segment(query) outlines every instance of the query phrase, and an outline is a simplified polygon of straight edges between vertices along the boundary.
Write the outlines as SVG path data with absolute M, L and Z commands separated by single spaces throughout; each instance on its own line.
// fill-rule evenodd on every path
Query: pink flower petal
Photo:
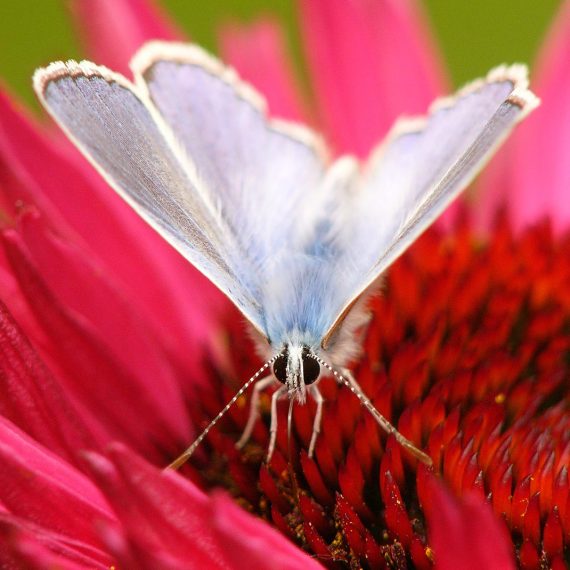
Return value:
M 432 480 L 431 488 L 432 500 L 426 513 L 429 539 L 435 555 L 435 570 L 455 570 L 459 568 L 463 570 L 515 570 L 511 541 L 504 525 L 495 517 L 490 506 L 475 495 L 465 497 L 461 503 L 451 496 L 438 481 Z
M 129 74 L 128 62 L 136 50 L 148 40 L 157 39 L 171 40 L 183 37 L 176 27 L 156 5 L 152 0 L 72 0 L 72 6 L 77 25 L 90 57 L 98 63 L 106 65 L 125 74 Z
M 550 216 L 554 230 L 558 232 L 567 230 L 570 224 L 570 162 L 567 155 L 570 144 L 570 59 L 568 55 L 570 48 L 570 1 L 566 0 L 555 20 L 537 65 L 537 77 L 532 83 L 533 89 L 542 100 L 541 106 L 521 125 L 500 154 L 490 166 L 488 174 L 481 180 L 482 196 L 478 215 L 480 227 L 489 228 L 499 207 L 505 206 L 515 229 L 519 231 Z
M 0 413 L 48 448 L 61 456 L 71 463 L 75 462 L 79 450 L 86 448 L 98 448 L 99 445 L 72 405 L 61 386 L 48 370 L 26 338 L 4 305 L 0 303 L 0 374 L 3 379 L 2 390 L 0 394 Z
M 81 317 L 60 303 L 49 289 L 31 261 L 20 236 L 13 230 L 6 230 L 3 235 L 6 252 L 22 289 L 37 319 L 46 331 L 50 331 L 49 339 L 51 343 L 48 349 L 52 356 L 51 366 L 59 366 L 58 372 L 65 383 L 65 387 L 81 406 L 83 415 L 101 423 L 115 438 L 128 440 L 132 445 L 158 461 L 163 461 L 163 454 L 158 450 L 174 450 L 187 441 L 186 421 L 181 400 L 167 390 L 162 392 L 160 384 L 153 383 L 153 379 L 135 374 L 118 361 L 105 340 Z
M 42 185 L 49 191 L 52 187 L 56 189 L 61 187 L 59 175 L 66 171 L 58 169 L 51 159 L 54 153 L 40 136 L 37 128 L 25 116 L 24 112 L 15 105 L 4 91 L 0 88 L 0 175 L 1 191 L 0 198 L 5 215 L 14 217 L 20 207 L 31 202 L 33 195 L 35 204 L 53 217 L 56 221 L 60 221 L 56 210 L 46 196 L 39 191 Z
M 112 281 L 108 273 L 94 262 L 87 253 L 67 241 L 60 239 L 46 228 L 40 216 L 36 213 L 29 212 L 20 219 L 20 232 L 32 257 L 48 287 L 68 309 L 75 311 L 88 321 L 106 343 L 121 366 L 146 383 L 148 391 L 155 391 L 156 400 L 164 403 L 163 414 L 179 419 L 178 432 L 186 434 L 190 432 L 189 425 L 178 379 L 167 358 L 167 352 L 151 323 L 144 319 L 137 306 L 119 284 Z
M 266 98 L 272 115 L 296 121 L 307 121 L 300 94 L 298 90 L 280 25 L 272 19 L 266 18 L 249 25 L 235 24 L 223 26 L 220 32 L 220 40 L 223 59 L 235 67 L 242 77 L 256 87 Z
M 47 568 L 55 568 L 63 570 L 82 570 L 86 568 L 106 570 L 113 564 L 109 556 L 98 548 L 89 544 L 41 527 L 23 519 L 5 514 L 0 514 L 0 567 L 5 568 L 22 568 L 43 570 Z
M 90 464 L 99 483 L 128 534 L 131 558 L 138 554 L 137 562 L 140 568 L 187 568 L 189 559 L 195 568 L 222 568 L 239 569 L 247 567 L 282 568 L 287 569 L 320 567 L 275 531 L 268 528 L 265 523 L 250 516 L 226 499 L 220 498 L 210 499 L 189 482 L 174 472 L 161 472 L 133 454 L 121 445 L 115 445 L 111 454 L 111 461 L 94 454 L 89 455 Z M 116 554 L 122 563 L 121 553 Z
M 0 91 L 0 204 L 15 217 L 20 207 L 31 205 L 37 206 L 59 233 L 77 242 L 82 242 L 92 250 L 86 256 L 97 259 L 121 281 L 128 290 L 128 295 L 160 334 L 163 341 L 170 345 L 180 361 L 184 363 L 187 378 L 199 379 L 197 362 L 203 357 L 205 348 L 212 341 L 217 313 L 228 305 L 225 297 L 137 216 L 108 186 L 76 150 L 66 146 L 62 149 L 40 134 L 38 127 L 17 110 L 7 96 Z
M 23 330 L 26 336 L 34 343 L 41 345 L 45 335 L 35 319 L 20 289 L 16 279 L 12 272 L 10 265 L 0 248 L 0 298 L 5 302 L 15 319 Z
M 124 556 L 128 555 L 140 568 L 175 567 L 184 568 L 184 561 L 192 560 L 195 568 L 228 568 L 223 551 L 213 536 L 207 520 L 207 498 L 189 482 L 174 473 L 162 473 L 121 446 L 116 445 L 112 456 L 113 462 L 96 454 L 89 454 L 88 459 L 99 486 L 106 495 L 122 525 L 127 531 L 131 551 L 124 552 L 124 544 L 116 554 L 120 563 L 125 563 Z
M 28 520 L 47 529 L 52 529 L 60 534 L 96 547 L 101 544 L 95 530 L 97 521 L 113 523 L 114 519 L 105 501 L 95 486 L 81 473 L 67 464 L 60 458 L 41 446 L 4 418 L 0 417 L 0 494 L 0 500 L 6 509 L 15 516 Z
M 402 114 L 424 114 L 431 100 L 446 90 L 437 54 L 416 2 L 412 0 L 300 0 L 300 12 L 307 53 L 317 98 L 317 107 L 321 112 L 325 128 L 339 153 L 350 152 L 364 158 L 386 133 L 396 118 Z
M 264 568 L 268 570 L 306 570 L 322 568 L 318 563 L 310 558 L 276 531 L 250 515 L 234 503 L 230 498 L 223 494 L 216 494 L 213 498 L 213 523 L 219 534 L 219 539 L 224 545 L 226 554 L 230 559 L 235 561 L 236 567 L 249 568 Z

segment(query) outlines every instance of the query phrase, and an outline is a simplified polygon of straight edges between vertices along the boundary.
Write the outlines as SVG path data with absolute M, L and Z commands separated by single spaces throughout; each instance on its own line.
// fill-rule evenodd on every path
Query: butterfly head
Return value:
M 314 383 L 319 379 L 321 372 L 320 365 L 315 359 L 312 351 L 309 346 L 301 344 L 287 344 L 273 363 L 273 372 L 276 378 L 283 384 L 287 386 L 290 398 L 296 398 L 300 403 L 304 403 L 306 398 L 306 387 Z

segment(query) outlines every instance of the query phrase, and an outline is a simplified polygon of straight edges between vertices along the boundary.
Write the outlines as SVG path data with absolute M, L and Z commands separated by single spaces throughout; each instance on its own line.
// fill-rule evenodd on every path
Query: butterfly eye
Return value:
M 286 350 L 285 352 L 280 355 L 276 359 L 273 364 L 273 371 L 275 376 L 281 383 L 285 384 L 287 377 L 287 370 L 288 354 Z
M 320 374 L 320 364 L 313 358 L 308 355 L 308 350 L 306 353 L 304 349 L 302 357 L 303 373 L 303 377 L 305 385 L 309 385 L 315 382 L 319 378 Z

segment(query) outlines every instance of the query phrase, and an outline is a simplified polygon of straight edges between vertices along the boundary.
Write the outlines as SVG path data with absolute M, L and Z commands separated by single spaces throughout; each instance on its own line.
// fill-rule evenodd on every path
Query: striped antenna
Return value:
M 270 367 L 281 354 L 277 354 L 265 363 L 240 389 L 225 406 L 215 417 L 188 448 L 178 457 L 165 468 L 168 469 L 177 469 L 183 465 L 192 455 L 197 448 L 205 438 L 209 432 L 228 411 L 235 403 L 258 378 L 266 369 Z
M 351 391 L 371 414 L 380 426 L 385 432 L 394 436 L 398 443 L 420 461 L 429 466 L 433 463 L 431 458 L 425 453 L 416 447 L 411 441 L 406 438 L 377 410 L 369 399 L 363 392 L 354 378 L 347 379 L 330 365 L 314 354 L 310 354 L 310 357 L 314 358 L 317 362 L 331 372 L 335 377 L 339 381 Z

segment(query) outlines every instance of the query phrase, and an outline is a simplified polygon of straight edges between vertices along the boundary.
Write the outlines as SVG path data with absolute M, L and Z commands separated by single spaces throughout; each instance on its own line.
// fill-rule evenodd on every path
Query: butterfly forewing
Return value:
M 184 163 L 184 157 L 152 108 L 124 78 L 92 64 L 70 62 L 55 64 L 36 73 L 35 80 L 36 91 L 51 114 L 112 186 L 145 219 L 191 262 L 227 294 L 254 326 L 262 331 L 262 317 L 259 305 L 259 293 L 248 277 L 248 259 L 237 247 L 234 237 L 208 201 L 198 183 Z
M 339 291 L 338 304 L 342 306 L 341 315 L 367 287 L 374 283 L 378 277 L 443 211 L 449 204 L 472 180 L 496 148 L 501 143 L 518 121 L 537 105 L 537 100 L 526 88 L 526 70 L 521 65 L 493 70 L 485 81 L 478 81 L 455 96 L 436 103 L 430 116 L 423 120 L 400 121 L 365 166 L 358 191 L 351 196 L 347 209 L 350 213 L 339 231 L 344 248 L 339 265 L 352 267 L 354 280 L 344 281 L 349 290 Z M 338 306 L 331 310 L 338 316 L 331 329 L 325 335 L 325 341 L 340 323 Z

